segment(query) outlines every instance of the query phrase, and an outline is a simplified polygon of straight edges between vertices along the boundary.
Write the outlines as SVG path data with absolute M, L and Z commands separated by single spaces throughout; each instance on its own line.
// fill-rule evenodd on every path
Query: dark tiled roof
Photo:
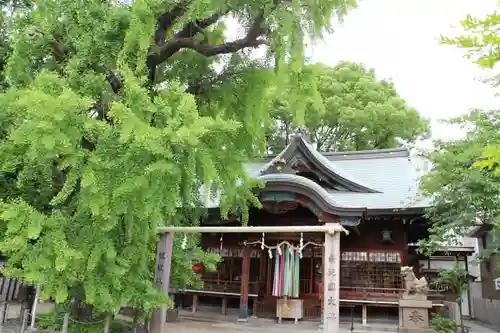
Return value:
M 320 153 L 306 140 L 299 135 L 293 140 L 301 140 L 302 146 L 308 149 L 307 155 L 316 160 L 315 162 L 324 165 L 329 171 L 367 191 L 350 192 L 327 189 L 322 192 L 329 196 L 328 200 L 339 207 L 350 208 L 365 208 L 369 210 L 397 210 L 429 207 L 431 198 L 425 198 L 419 195 L 419 183 L 421 175 L 428 169 L 429 161 L 418 155 L 412 155 L 407 149 L 401 148 L 347 152 L 332 152 Z M 297 142 L 292 142 L 283 152 L 276 156 L 256 162 L 246 163 L 245 166 L 250 176 L 260 178 L 264 171 L 271 167 L 273 162 L 283 157 L 285 150 L 297 147 Z M 214 207 L 218 205 L 217 201 L 210 200 L 209 206 Z M 294 181 L 300 182 L 303 177 L 294 175 Z M 272 173 L 267 173 L 266 178 L 273 177 Z M 284 177 L 283 174 L 273 174 L 277 177 Z

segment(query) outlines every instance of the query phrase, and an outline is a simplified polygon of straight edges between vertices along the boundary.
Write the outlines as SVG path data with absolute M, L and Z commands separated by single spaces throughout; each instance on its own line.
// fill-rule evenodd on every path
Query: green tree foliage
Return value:
M 480 168 L 488 170 L 493 173 L 496 177 L 500 178 L 500 144 L 493 144 L 488 147 L 483 154 L 481 159 L 475 162 L 474 165 L 476 168 Z
M 422 179 L 422 188 L 425 194 L 433 198 L 432 207 L 428 209 L 427 214 L 432 221 L 431 236 L 427 245 L 430 250 L 448 237 L 465 233 L 476 223 L 492 223 L 496 228 L 500 227 L 500 184 L 498 175 L 488 168 L 478 167 L 477 163 L 481 161 L 483 154 L 488 154 L 492 146 L 497 146 L 500 142 L 500 132 L 498 128 L 499 111 L 484 112 L 480 111 L 473 111 L 469 115 L 450 120 L 450 124 L 461 124 L 466 132 L 466 136 L 458 140 L 446 142 L 437 142 L 437 148 L 428 155 L 435 167 Z M 500 244 L 495 244 L 494 247 L 498 247 Z
M 311 137 L 320 151 L 334 151 L 391 148 L 399 146 L 399 139 L 410 142 L 428 134 L 428 122 L 424 119 L 399 96 L 391 82 L 377 79 L 375 71 L 357 63 L 342 62 L 332 68 L 321 64 L 310 65 L 303 71 L 300 84 L 304 85 L 307 98 L 299 98 L 289 91 L 297 86 L 295 80 L 288 84 L 288 89 L 277 90 L 277 97 L 273 102 L 273 115 L 277 121 L 272 128 L 270 138 L 270 145 L 273 152 L 279 151 L 287 142 L 297 125 L 305 125 Z M 305 124 L 297 124 L 294 119 L 301 119 L 301 115 L 296 114 L 304 109 Z
M 467 290 L 468 284 L 468 272 L 464 269 L 458 266 L 453 267 L 453 268 L 441 270 L 438 276 L 438 282 L 442 285 L 446 287 L 448 292 L 454 297 L 458 305 L 460 314 L 460 327 L 464 327 L 462 311 L 462 293 Z M 431 326 L 439 333 L 449 333 L 456 332 L 457 322 L 452 319 L 443 317 L 439 314 L 433 316 L 430 322 Z
M 500 41 L 498 38 L 498 29 L 500 26 L 500 13 L 495 11 L 482 18 L 469 15 L 461 22 L 461 27 L 465 30 L 465 34 L 454 37 L 443 36 L 442 41 L 444 44 L 457 46 L 465 50 L 467 57 L 471 59 L 482 68 L 492 68 L 500 61 Z
M 459 308 L 460 318 L 460 326 L 463 327 L 464 325 L 463 319 L 462 300 L 462 293 L 467 290 L 468 284 L 468 272 L 464 269 L 458 266 L 456 266 L 450 269 L 440 270 L 438 277 L 438 281 L 443 285 L 447 287 L 449 292 L 451 292 L 453 296 L 455 296 Z
M 0 91 L 4 91 L 7 87 L 4 75 L 4 70 L 6 66 L 7 61 L 11 51 L 12 50 L 10 46 L 11 39 L 9 38 L 10 22 L 9 18 L 13 15 L 20 14 L 31 7 L 31 0 L 0 0 L 0 8 L 2 9 L 0 12 Z
M 500 112 L 496 110 L 488 112 L 474 110 L 469 115 L 451 120 L 452 123 L 463 125 L 467 129 L 465 138 L 455 141 L 438 144 L 437 151 L 431 154 L 431 158 L 435 164 L 435 168 L 423 181 L 423 188 L 426 193 L 434 197 L 434 207 L 430 209 L 428 213 L 433 223 L 432 234 L 428 243 L 430 249 L 440 241 L 444 240 L 450 235 L 459 235 L 478 223 L 489 223 L 493 225 L 493 232 L 498 233 L 500 229 Z M 442 37 L 442 43 L 450 45 L 454 45 L 465 50 L 468 57 L 481 67 L 486 68 L 494 68 L 500 59 L 500 41 L 498 33 L 500 26 L 500 16 L 496 11 L 483 18 L 479 18 L 469 15 L 460 23 L 467 33 L 463 35 L 454 37 Z M 487 257 L 490 252 L 499 250 L 500 244 L 489 244 L 489 248 L 483 254 Z M 493 81 L 499 81 L 497 76 Z
M 457 302 L 461 302 L 462 292 L 466 290 L 468 285 L 468 274 L 466 270 L 457 266 L 449 269 L 442 270 L 439 272 L 438 279 L 439 283 L 447 287 L 449 291 L 456 297 Z
M 245 218 L 249 205 L 258 204 L 251 191 L 255 184 L 246 176 L 241 162 L 265 151 L 264 127 L 270 118 L 268 106 L 270 90 L 300 76 L 303 57 L 303 38 L 319 36 L 335 15 L 342 16 L 355 0 L 286 1 L 150 0 L 121 1 L 115 0 L 37 0 L 32 8 L 15 12 L 8 17 L 6 37 L 10 42 L 3 75 L 9 87 L 0 96 L 0 174 L 2 235 L 0 249 L 9 259 L 3 273 L 43 286 L 43 293 L 62 303 L 72 297 L 83 300 L 100 312 L 116 312 L 121 304 L 130 304 L 146 313 L 166 299 L 151 286 L 157 227 L 167 225 L 196 225 L 204 211 L 204 203 L 209 196 L 221 193 L 223 215 L 238 209 Z M 191 270 L 191 259 L 203 260 L 210 267 L 215 259 L 201 252 L 192 238 L 188 251 L 181 250 L 176 238 L 172 276 L 174 285 L 194 284 L 197 278 Z M 223 18 L 237 18 L 245 33 L 239 38 L 228 41 L 224 34 L 227 28 Z M 248 53 L 258 47 L 268 49 L 265 59 L 252 59 Z M 274 62 L 275 71 L 261 69 Z M 296 95 L 305 92 L 298 85 Z
M 442 37 L 442 43 L 449 45 L 454 45 L 466 50 L 466 56 L 471 59 L 482 68 L 494 69 L 500 60 L 500 39 L 498 33 L 500 26 L 500 15 L 496 10 L 483 18 L 475 17 L 468 15 L 465 19 L 461 21 L 461 25 L 467 33 L 457 37 Z M 476 167 L 489 169 L 500 176 L 500 142 L 496 142 L 488 147 L 483 154 L 483 158 L 475 164 Z M 489 80 L 498 86 L 500 77 L 497 75 Z

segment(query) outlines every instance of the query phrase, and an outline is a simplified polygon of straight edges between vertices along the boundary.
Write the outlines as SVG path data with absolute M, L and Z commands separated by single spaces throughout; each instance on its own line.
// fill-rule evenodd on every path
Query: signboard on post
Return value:
M 170 232 L 162 233 L 158 242 L 157 249 L 155 283 L 164 293 L 168 295 L 170 282 L 171 261 L 172 257 L 173 234 Z M 151 326 L 151 333 L 166 333 L 166 315 L 167 311 L 166 307 L 164 307 L 156 310 L 153 314 Z
M 340 232 L 335 232 L 333 233 L 325 232 L 324 255 L 324 272 L 323 297 L 323 318 L 324 332 L 329 333 L 335 333 L 339 331 L 339 297 L 340 277 L 339 273 L 340 263 Z
M 500 277 L 497 278 L 493 280 L 494 282 L 495 289 L 496 291 L 500 291 Z

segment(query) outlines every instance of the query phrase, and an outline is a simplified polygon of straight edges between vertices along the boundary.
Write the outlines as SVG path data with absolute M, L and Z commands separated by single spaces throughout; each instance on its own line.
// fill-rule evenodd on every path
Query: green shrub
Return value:
M 451 319 L 443 317 L 440 315 L 435 315 L 431 317 L 430 323 L 431 327 L 435 329 L 438 333 L 452 333 L 456 329 L 457 325 L 455 321 Z
M 41 314 L 37 316 L 36 323 L 38 328 L 54 332 L 61 332 L 63 323 L 64 314 L 57 311 L 46 314 Z M 81 323 L 70 319 L 68 327 L 68 333 L 102 333 L 103 329 L 104 321 L 96 318 L 93 322 L 85 323 Z M 132 325 L 127 322 L 119 320 L 113 320 L 110 325 L 109 333 L 128 333 L 132 332 Z

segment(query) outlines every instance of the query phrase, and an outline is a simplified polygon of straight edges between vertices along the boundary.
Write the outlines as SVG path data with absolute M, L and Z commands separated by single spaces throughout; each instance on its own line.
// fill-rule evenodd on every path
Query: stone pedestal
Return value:
M 429 327 L 429 309 L 432 308 L 432 301 L 429 301 L 425 295 L 403 295 L 403 298 L 399 300 L 399 331 L 406 333 L 430 333 L 435 331 Z

